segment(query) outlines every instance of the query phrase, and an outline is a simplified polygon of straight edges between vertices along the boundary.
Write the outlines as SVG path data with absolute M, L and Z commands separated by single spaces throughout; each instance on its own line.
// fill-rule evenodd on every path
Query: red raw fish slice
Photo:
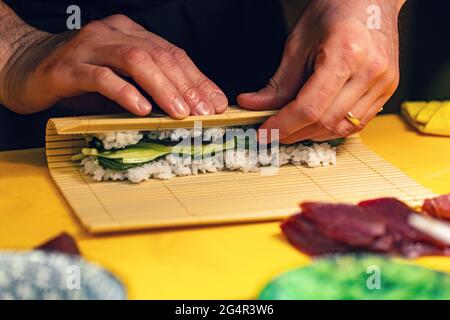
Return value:
M 342 242 L 348 245 L 357 246 L 369 246 L 378 238 L 386 234 L 385 222 L 362 208 L 353 205 L 335 204 L 309 203 L 304 203 L 300 206 L 303 209 L 302 214 L 308 219 L 313 222 L 322 233 L 329 238 Z
M 450 194 L 446 195 L 444 195 L 433 198 L 434 199 L 429 199 L 425 200 L 422 209 L 423 212 L 431 216 L 436 218 L 450 220 Z
M 364 201 L 357 205 L 367 210 L 371 210 L 373 215 L 378 217 L 383 220 L 386 225 L 388 234 L 392 235 L 395 242 L 404 241 L 420 242 L 422 241 L 434 244 L 442 248 L 447 247 L 447 245 L 423 233 L 411 226 L 408 222 L 409 215 L 415 211 L 402 202 L 394 198 L 383 198 L 379 199 Z
M 395 241 L 391 235 L 386 235 L 377 239 L 366 248 L 370 250 L 378 252 L 387 252 L 385 253 L 392 252 L 394 249 Z
M 282 223 L 281 228 L 290 243 L 299 250 L 309 255 L 320 255 L 330 253 L 337 253 L 350 251 L 351 248 L 343 244 L 323 236 L 317 228 L 307 219 L 300 214 L 298 214 L 289 218 Z
M 302 212 L 286 220 L 281 227 L 289 242 L 302 252 L 312 255 L 318 255 L 347 252 L 372 251 L 386 253 L 397 254 L 411 258 L 433 255 L 450 255 L 450 246 L 414 228 L 408 221 L 414 210 L 399 200 L 391 198 L 385 198 L 361 202 L 358 206 L 341 204 L 311 203 L 305 203 L 301 204 Z
M 450 248 L 445 248 L 439 247 L 433 244 L 424 242 L 415 242 L 407 241 L 397 245 L 397 249 L 400 254 L 406 257 L 411 258 L 416 258 L 424 256 L 432 256 L 436 255 L 445 256 L 450 256 Z

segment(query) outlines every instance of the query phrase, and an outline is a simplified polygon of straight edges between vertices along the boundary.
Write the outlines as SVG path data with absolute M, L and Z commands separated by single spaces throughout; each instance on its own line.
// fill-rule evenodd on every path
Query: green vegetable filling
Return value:
M 201 157 L 205 158 L 226 150 L 234 149 L 237 143 L 237 138 L 228 140 L 222 144 L 213 143 L 205 144 L 200 147 L 196 147 L 195 145 L 179 143 L 176 145 L 165 145 L 153 142 L 143 141 L 123 149 L 119 149 L 105 150 L 102 142 L 98 138 L 93 138 L 89 144 L 89 148 L 82 149 L 82 154 L 75 155 L 71 160 L 78 161 L 87 156 L 93 156 L 97 158 L 101 167 L 118 171 L 122 171 L 137 167 L 156 160 L 168 154 L 182 155 L 196 157 Z M 342 144 L 345 139 L 336 139 L 328 141 L 331 146 L 336 147 Z M 299 142 L 306 146 L 311 146 L 316 142 L 310 141 Z M 245 147 L 248 148 L 251 142 L 246 138 Z

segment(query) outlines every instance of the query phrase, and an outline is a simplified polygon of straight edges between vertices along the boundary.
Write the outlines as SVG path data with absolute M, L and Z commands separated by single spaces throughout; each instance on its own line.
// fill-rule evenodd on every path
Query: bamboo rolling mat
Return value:
M 273 220 L 281 219 L 299 211 L 298 204 L 303 201 L 325 201 L 355 203 L 362 200 L 379 197 L 397 197 L 412 206 L 419 206 L 424 199 L 434 196 L 431 191 L 423 187 L 367 148 L 357 135 L 351 137 L 338 149 L 337 166 L 308 168 L 289 165 L 281 167 L 276 175 L 266 176 L 256 173 L 224 172 L 174 178 L 170 180 L 152 180 L 137 184 L 126 182 L 97 182 L 81 172 L 79 163 L 71 162 L 72 155 L 79 153 L 85 142 L 81 134 L 108 131 L 163 129 L 189 127 L 200 117 L 192 117 L 179 121 L 166 118 L 137 118 L 122 116 L 100 116 L 51 119 L 48 124 L 46 135 L 46 151 L 48 164 L 51 175 L 64 196 L 83 225 L 92 233 L 112 232 L 152 228 Z M 201 117 L 203 127 L 259 123 L 271 115 L 274 111 L 250 112 L 233 108 L 224 115 Z

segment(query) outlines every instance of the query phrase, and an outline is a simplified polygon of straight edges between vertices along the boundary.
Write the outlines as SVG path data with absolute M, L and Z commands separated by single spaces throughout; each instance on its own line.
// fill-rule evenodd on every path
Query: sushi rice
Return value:
M 81 160 L 83 173 L 91 175 L 95 181 L 118 180 L 128 180 L 134 183 L 138 183 L 152 178 L 157 179 L 170 179 L 177 176 L 197 175 L 203 173 L 214 173 L 225 170 L 248 172 L 258 172 L 262 168 L 273 165 L 276 158 L 276 167 L 289 164 L 297 166 L 301 165 L 311 167 L 327 166 L 336 164 L 336 148 L 326 143 L 313 143 L 306 145 L 299 143 L 291 145 L 282 145 L 265 152 L 259 152 L 243 148 L 236 148 L 222 151 L 206 157 L 193 157 L 189 155 L 168 154 L 140 166 L 121 171 L 104 168 L 100 165 L 97 156 L 88 156 Z M 180 129 L 156 131 L 126 131 L 94 134 L 85 136 L 88 143 L 96 138 L 102 142 L 105 150 L 122 149 L 136 144 L 145 138 L 153 141 L 164 140 L 178 141 L 184 139 L 190 139 L 200 136 L 206 141 L 214 142 L 221 141 L 226 137 L 226 131 L 238 128 L 230 128 L 207 128 L 203 130 L 191 129 Z M 239 130 L 244 128 L 239 126 Z

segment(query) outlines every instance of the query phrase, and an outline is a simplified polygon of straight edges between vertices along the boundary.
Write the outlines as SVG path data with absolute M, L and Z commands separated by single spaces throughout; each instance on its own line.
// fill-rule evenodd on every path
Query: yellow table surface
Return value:
M 255 298 L 262 287 L 270 278 L 287 269 L 305 264 L 310 259 L 299 253 L 285 241 L 276 222 L 138 232 L 100 236 L 92 236 L 86 233 L 77 221 L 49 176 L 43 148 L 0 153 L 0 249 L 28 249 L 64 231 L 74 235 L 85 258 L 100 263 L 118 275 L 124 281 L 131 299 L 244 299 Z M 364 141 L 370 148 L 403 170 L 414 179 L 438 193 L 450 193 L 450 138 L 426 136 L 417 133 L 406 125 L 397 115 L 376 117 L 361 134 Z M 438 257 L 428 257 L 417 260 L 423 265 L 450 272 L 450 258 Z

